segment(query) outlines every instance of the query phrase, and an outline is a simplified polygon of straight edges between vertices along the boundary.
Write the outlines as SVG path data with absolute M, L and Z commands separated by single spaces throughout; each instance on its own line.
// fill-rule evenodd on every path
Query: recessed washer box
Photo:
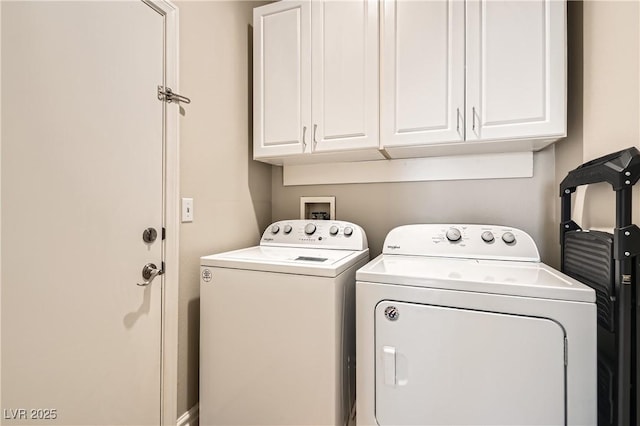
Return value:
M 336 220 L 335 207 L 335 196 L 323 196 L 321 197 L 300 197 L 300 219 L 321 220 Z

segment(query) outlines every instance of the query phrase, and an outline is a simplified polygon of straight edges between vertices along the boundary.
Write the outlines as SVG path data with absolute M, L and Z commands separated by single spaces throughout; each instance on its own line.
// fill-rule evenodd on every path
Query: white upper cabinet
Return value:
M 354 161 L 378 159 L 536 151 L 566 135 L 567 76 L 566 71 L 566 0 L 283 0 L 254 9 L 254 158 L 275 164 Z
M 274 163 L 336 160 L 384 158 L 379 149 L 379 83 L 378 0 L 353 0 L 343 1 L 327 0 L 299 1 L 285 0 L 254 9 L 254 158 Z M 339 153 L 332 156 L 326 153 Z
M 466 91 L 467 107 L 466 140 L 491 140 L 541 138 L 558 138 L 566 135 L 566 5 L 564 1 L 550 0 L 502 1 L 493 0 L 468 0 L 466 32 L 467 78 Z
M 379 145 L 378 128 L 379 57 L 378 0 L 337 1 L 333 0 L 313 0 L 312 5 L 312 93 L 313 151 L 317 152 L 373 148 L 377 149 Z
M 566 3 L 558 0 L 435 0 L 383 0 L 381 75 L 381 146 L 393 158 L 442 155 L 537 150 L 566 135 Z
M 284 156 L 303 153 L 308 140 L 311 120 L 311 24 L 310 5 L 308 1 L 282 1 L 254 9 L 254 118 L 254 158 Z
M 464 140 L 465 79 L 464 70 L 464 18 L 465 4 L 460 0 L 440 1 L 386 0 L 383 4 L 383 19 L 381 23 L 382 56 L 381 105 L 381 137 L 384 147 L 423 144 L 459 142 Z

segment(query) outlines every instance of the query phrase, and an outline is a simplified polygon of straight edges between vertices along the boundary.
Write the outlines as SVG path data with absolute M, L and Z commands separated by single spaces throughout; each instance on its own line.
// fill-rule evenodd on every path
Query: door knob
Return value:
M 141 283 L 137 283 L 138 286 L 147 286 L 153 281 L 155 277 L 164 273 L 164 270 L 157 268 L 155 264 L 151 263 L 147 263 L 142 270 L 142 276 L 145 281 Z

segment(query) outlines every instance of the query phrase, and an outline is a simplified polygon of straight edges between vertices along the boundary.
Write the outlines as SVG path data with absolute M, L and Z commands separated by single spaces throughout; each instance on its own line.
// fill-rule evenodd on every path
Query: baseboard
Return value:
M 193 407 L 177 419 L 177 426 L 197 426 L 199 422 L 198 423 L 199 417 L 199 403 L 196 403 Z

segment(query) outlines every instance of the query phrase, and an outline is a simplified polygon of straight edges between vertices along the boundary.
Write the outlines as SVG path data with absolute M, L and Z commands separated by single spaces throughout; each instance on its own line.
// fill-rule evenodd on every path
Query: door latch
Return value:
M 166 101 L 167 103 L 171 103 L 175 101 L 177 102 L 181 102 L 186 104 L 190 104 L 191 102 L 190 98 L 181 95 L 173 92 L 171 88 L 168 87 L 166 88 L 162 86 L 158 86 L 157 95 L 158 93 L 158 99 L 162 101 Z
M 148 286 L 154 280 L 156 276 L 164 274 L 164 261 L 162 269 L 158 269 L 156 265 L 152 263 L 148 263 L 143 267 L 142 272 L 142 276 L 145 281 L 141 283 L 137 283 L 138 286 Z

